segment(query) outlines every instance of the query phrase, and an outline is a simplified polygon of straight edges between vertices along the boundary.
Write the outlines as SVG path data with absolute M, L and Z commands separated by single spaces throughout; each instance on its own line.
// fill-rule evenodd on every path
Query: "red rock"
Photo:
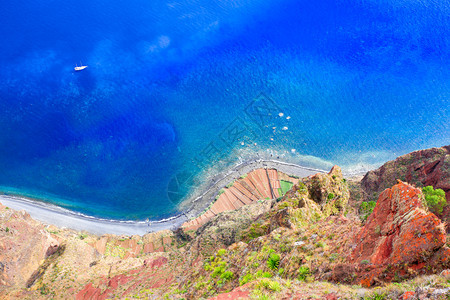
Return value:
M 147 260 L 147 258 L 144 262 L 144 265 L 149 267 L 150 268 L 158 268 L 166 264 L 168 260 L 166 257 L 158 257 L 158 258 L 151 260 Z
M 443 223 L 433 214 L 427 211 L 424 207 L 422 203 L 423 196 L 421 190 L 401 182 L 390 189 L 387 189 L 380 195 L 374 211 L 369 217 L 366 223 L 357 236 L 356 241 L 357 245 L 350 257 L 350 261 L 359 263 L 364 260 L 368 260 L 374 264 L 383 264 L 410 263 L 422 260 L 424 255 L 431 255 L 445 244 L 446 237 Z
M 414 299 L 415 293 L 414 291 L 408 291 L 403 294 L 401 299 L 405 300 L 408 299 Z
M 97 299 L 100 294 L 100 289 L 98 288 L 93 287 L 92 283 L 89 283 L 80 291 L 76 294 L 76 300 L 93 299 Z
M 450 146 L 445 146 L 440 148 L 434 148 L 423 150 L 413 152 L 399 157 L 393 161 L 389 161 L 379 168 L 368 172 L 361 181 L 361 186 L 367 196 L 365 200 L 372 200 L 373 195 L 377 194 L 385 189 L 390 187 L 395 184 L 397 179 L 406 181 L 419 187 L 428 186 L 432 186 L 436 189 L 443 189 L 446 195 L 448 205 L 444 209 L 443 214 L 437 217 L 447 223 L 447 230 L 450 234 Z
M 233 290 L 232 291 L 227 293 L 223 293 L 211 298 L 208 299 L 210 300 L 216 300 L 243 299 L 248 299 L 250 298 L 249 291 L 245 290 L 246 289 L 246 285 L 243 286 L 239 287 L 238 287 Z

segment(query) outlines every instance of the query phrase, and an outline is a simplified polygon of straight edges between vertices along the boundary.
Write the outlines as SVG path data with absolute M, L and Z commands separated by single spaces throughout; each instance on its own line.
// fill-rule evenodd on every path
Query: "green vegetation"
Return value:
M 298 280 L 302 281 L 306 281 L 310 274 L 310 270 L 309 268 L 305 266 L 301 266 L 299 269 L 299 271 Z
M 85 233 L 80 233 L 78 237 L 79 237 L 79 239 L 83 240 L 87 237 L 89 236 Z
M 221 257 L 226 254 L 227 254 L 227 250 L 225 249 L 219 249 L 217 253 L 217 256 Z
M 293 184 L 292 182 L 283 180 L 280 180 L 280 185 L 282 193 L 282 195 L 284 195 L 292 188 Z
M 252 223 L 252 225 L 241 233 L 241 239 L 244 241 L 248 241 L 259 237 L 267 234 L 268 230 L 268 224 Z
M 259 277 L 267 278 L 271 278 L 274 276 L 269 272 L 263 272 L 261 276 Z
M 276 292 L 281 291 L 281 286 L 278 282 L 268 279 L 262 279 L 259 284 L 260 287 L 263 287 L 269 290 L 274 291 Z
M 362 221 L 366 221 L 367 219 L 373 211 L 376 205 L 376 202 L 374 201 L 369 201 L 367 202 L 362 202 L 360 206 L 360 211 L 361 215 L 360 217 Z
M 222 279 L 224 279 L 224 281 L 230 280 L 232 279 L 234 275 L 233 272 L 229 271 L 226 271 L 224 272 L 220 275 L 221 280 Z
M 333 193 L 329 193 L 327 197 L 328 200 L 330 200 L 334 198 L 335 196 L 335 194 Z
M 10 231 L 9 227 L 6 227 L 5 231 L 8 233 Z
M 386 297 L 385 293 L 380 294 L 376 292 L 374 292 L 374 293 L 368 296 L 364 297 L 364 300 L 381 300 L 386 299 Z
M 226 185 L 226 188 L 230 188 L 234 185 L 235 181 L 233 181 L 229 183 Z
M 422 190 L 425 197 L 425 201 L 427 206 L 430 210 L 432 212 L 436 214 L 442 214 L 443 210 L 443 209 L 447 204 L 445 196 L 445 192 L 441 189 L 436 189 L 436 190 L 431 186 L 427 186 L 422 189 Z
M 253 280 L 253 275 L 250 273 L 248 273 L 242 277 L 239 281 L 240 285 L 243 285 Z

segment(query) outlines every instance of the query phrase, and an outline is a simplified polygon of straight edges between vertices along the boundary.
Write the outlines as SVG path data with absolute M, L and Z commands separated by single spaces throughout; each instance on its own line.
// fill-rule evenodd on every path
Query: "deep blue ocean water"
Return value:
M 417 149 L 449 144 L 450 137 L 450 0 L 417 1 L 413 0 L 239 1 L 126 1 L 82 0 L 52 1 L 18 0 L 0 2 L 0 110 L 0 190 L 48 201 L 93 216 L 120 219 L 163 218 L 177 213 L 177 205 L 192 190 L 177 185 L 193 175 L 198 182 L 241 160 L 256 156 L 284 160 L 324 169 L 338 163 L 348 172 L 371 168 L 400 155 Z M 72 69 L 81 62 L 89 66 L 85 71 L 75 73 Z

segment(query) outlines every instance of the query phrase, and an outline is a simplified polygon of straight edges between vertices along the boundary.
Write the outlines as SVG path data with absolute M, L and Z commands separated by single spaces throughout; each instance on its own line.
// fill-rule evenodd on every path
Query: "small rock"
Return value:
M 305 244 L 305 242 L 303 241 L 298 241 L 294 243 L 294 246 L 301 246 Z

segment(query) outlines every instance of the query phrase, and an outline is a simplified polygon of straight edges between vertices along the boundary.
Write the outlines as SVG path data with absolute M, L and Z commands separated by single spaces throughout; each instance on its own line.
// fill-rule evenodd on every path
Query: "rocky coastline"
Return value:
M 447 199 L 450 169 L 449 146 L 411 152 L 369 172 L 360 180 L 347 179 L 336 165 L 328 173 L 303 170 L 308 173 L 301 176 L 290 176 L 266 163 L 260 168 L 241 169 L 245 173 L 228 177 L 215 190 L 216 201 L 208 207 L 199 206 L 205 212 L 201 220 L 193 218 L 178 229 L 158 231 L 142 235 L 110 234 L 97 235 L 87 232 L 47 225 L 35 220 L 26 211 L 18 211 L 0 204 L 0 297 L 7 299 L 46 299 L 50 298 L 79 299 L 140 298 L 153 299 L 243 299 L 256 298 L 279 299 L 446 299 L 450 293 L 450 240 L 447 225 L 449 204 L 441 212 L 433 213 L 421 188 L 427 185 L 443 190 Z

